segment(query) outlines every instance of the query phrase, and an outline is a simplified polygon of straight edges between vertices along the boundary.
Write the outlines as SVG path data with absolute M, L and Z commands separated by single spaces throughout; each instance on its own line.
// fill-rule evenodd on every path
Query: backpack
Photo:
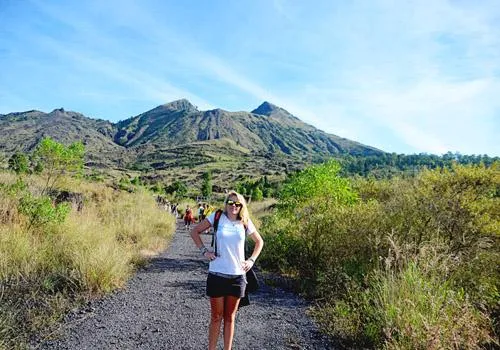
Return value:
M 217 231 L 220 218 L 223 212 L 223 210 L 222 209 L 218 209 L 215 214 L 213 227 L 214 231 L 213 235 L 212 236 L 211 247 L 214 247 L 215 241 L 215 236 Z M 214 249 L 215 255 L 217 255 L 217 248 L 215 244 L 215 251 Z

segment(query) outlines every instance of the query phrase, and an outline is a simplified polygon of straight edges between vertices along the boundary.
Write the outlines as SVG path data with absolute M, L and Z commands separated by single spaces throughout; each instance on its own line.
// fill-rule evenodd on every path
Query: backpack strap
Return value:
M 223 211 L 222 209 L 218 209 L 215 214 L 213 226 L 214 230 L 214 233 L 212 237 L 211 246 L 212 247 L 214 247 L 215 244 L 214 252 L 217 257 L 217 252 L 216 235 L 220 219 L 221 215 L 222 215 Z

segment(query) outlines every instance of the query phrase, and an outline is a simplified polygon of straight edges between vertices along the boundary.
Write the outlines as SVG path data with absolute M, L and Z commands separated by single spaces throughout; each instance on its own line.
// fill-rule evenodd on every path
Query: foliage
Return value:
M 260 188 L 256 188 L 252 193 L 252 199 L 256 201 L 261 201 L 263 198 L 263 193 L 261 189 Z
M 152 196 L 140 190 L 133 194 L 111 189 L 101 184 L 78 182 L 79 187 L 72 190 L 85 194 L 89 200 L 81 212 L 62 213 L 45 197 L 35 197 L 26 193 L 39 193 L 45 181 L 31 175 L 23 181 L 12 177 L 6 181 L 4 176 L 0 181 L 0 347 L 16 349 L 26 348 L 28 341 L 35 335 L 43 336 L 51 332 L 50 327 L 77 303 L 123 286 L 136 266 L 143 264 L 147 257 L 163 249 L 175 226 L 175 219 L 170 215 L 160 212 Z M 24 218 L 25 214 L 37 222 L 36 230 L 28 229 Z
M 29 164 L 28 157 L 23 153 L 17 152 L 12 155 L 9 159 L 8 163 L 9 169 L 13 170 L 16 174 L 23 174 L 28 173 L 29 169 Z
M 68 146 L 64 146 L 64 145 L 55 141 L 49 137 L 45 137 L 40 143 L 34 153 L 34 157 L 35 163 L 41 164 L 43 168 L 42 175 L 45 179 L 46 183 L 41 193 L 47 193 L 51 191 L 63 174 L 73 174 L 82 170 L 83 166 L 83 159 L 85 150 L 83 144 L 80 142 L 76 142 Z
M 164 194 L 164 187 L 161 183 L 157 182 L 150 186 L 150 190 L 154 193 L 161 194 L 159 195 Z
M 250 197 L 254 200 L 261 200 L 264 198 L 270 198 L 277 192 L 278 188 L 278 183 L 271 183 L 267 175 L 265 175 L 257 179 L 253 180 L 246 179 L 246 181 L 242 181 L 237 184 L 236 189 L 239 193 Z
M 178 180 L 173 183 L 173 184 L 166 186 L 165 191 L 166 194 L 171 194 L 175 195 L 176 198 L 182 198 L 187 194 L 188 190 L 187 185 L 183 182 L 179 180 Z
M 281 209 L 300 210 L 306 207 L 322 204 L 324 200 L 335 203 L 344 203 L 342 204 L 354 203 L 357 199 L 355 193 L 351 191 L 349 182 L 346 179 L 339 176 L 340 166 L 338 162 L 331 160 L 323 164 L 315 165 L 307 168 L 290 176 L 288 180 L 283 186 L 279 194 L 280 203 Z
M 275 217 L 266 220 L 263 230 L 266 234 L 266 245 L 272 247 L 263 253 L 262 261 L 265 266 L 272 267 L 297 275 L 300 282 L 305 288 L 318 294 L 322 293 L 320 288 L 316 288 L 318 280 L 325 278 L 324 272 L 320 270 L 318 266 L 332 266 L 330 259 L 344 255 L 334 254 L 331 249 L 336 247 L 334 240 L 337 236 L 332 235 L 332 219 L 337 223 L 342 223 L 342 220 L 335 220 L 337 211 L 331 209 L 341 206 L 348 208 L 357 202 L 357 196 L 351 189 L 349 182 L 345 179 L 338 176 L 339 167 L 338 163 L 331 161 L 320 165 L 316 165 L 292 175 L 282 187 Z
M 202 176 L 202 183 L 201 192 L 204 197 L 210 197 L 212 193 L 212 176 L 211 172 L 204 172 Z
M 267 245 L 259 260 L 265 268 L 279 271 L 296 278 L 298 289 L 307 296 L 319 300 L 316 315 L 326 331 L 355 343 L 388 348 L 434 348 L 440 348 L 449 341 L 456 348 L 476 348 L 491 342 L 494 331 L 491 325 L 497 329 L 498 325 L 490 321 L 499 313 L 498 304 L 500 253 L 499 227 L 500 217 L 500 180 L 498 162 L 489 166 L 452 166 L 448 169 L 424 170 L 414 177 L 387 180 L 355 179 L 350 184 L 344 179 L 338 177 L 338 166 L 330 164 L 315 166 L 293 175 L 284 185 L 274 215 L 264 220 L 261 230 Z M 416 319 L 408 305 L 419 305 L 420 320 Z M 440 339 L 432 338 L 437 334 L 443 335 Z M 431 248 L 439 250 L 430 255 Z M 451 327 L 457 325 L 457 333 Z
M 143 185 L 142 184 L 140 178 L 137 176 L 133 178 L 132 179 L 130 182 L 132 185 L 137 186 Z
M 486 155 L 463 155 L 459 153 L 453 153 L 449 152 L 441 156 L 423 153 L 410 155 L 391 153 L 386 153 L 366 156 L 360 155 L 355 156 L 351 155 L 345 155 L 337 157 L 338 161 L 342 164 L 342 175 L 351 175 L 372 176 L 376 178 L 390 178 L 395 176 L 408 175 L 414 176 L 424 169 L 429 169 L 450 168 L 454 165 L 483 165 L 488 167 L 500 159 L 497 157 L 490 157 Z
M 377 343 L 382 335 L 385 339 L 385 349 L 441 349 L 445 348 L 462 349 L 477 349 L 483 344 L 492 340 L 488 332 L 489 325 L 487 319 L 469 300 L 463 289 L 455 289 L 445 277 L 440 269 L 433 271 L 420 266 L 419 262 L 409 262 L 399 274 L 389 271 L 379 273 L 371 283 L 373 298 L 369 303 L 365 300 L 365 306 L 372 321 L 366 323 L 364 327 L 367 336 L 374 337 L 373 341 Z M 381 325 L 380 334 L 375 332 Z
M 28 218 L 28 228 L 35 227 L 39 229 L 41 226 L 53 223 L 62 223 L 70 212 L 71 208 L 68 203 L 62 203 L 55 205 L 53 205 L 51 198 L 47 196 L 36 197 L 27 192 L 19 201 L 19 212 L 27 216 Z
M 103 172 L 95 170 L 92 170 L 90 174 L 86 174 L 85 177 L 86 180 L 97 182 L 104 182 L 105 175 Z

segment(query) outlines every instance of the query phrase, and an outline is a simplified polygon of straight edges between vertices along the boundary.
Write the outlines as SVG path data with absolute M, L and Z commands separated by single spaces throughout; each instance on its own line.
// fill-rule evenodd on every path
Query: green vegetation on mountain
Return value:
M 47 136 L 66 145 L 76 142 L 82 142 L 86 149 L 85 164 L 88 169 L 98 169 L 114 178 L 120 177 L 119 173 L 136 171 L 145 176 L 153 175 L 167 181 L 175 181 L 173 172 L 191 184 L 197 183 L 202 174 L 213 169 L 213 184 L 220 187 L 226 182 L 235 185 L 233 177 L 225 175 L 228 170 L 238 169 L 252 177 L 286 173 L 300 169 L 309 164 L 323 161 L 332 156 L 347 155 L 381 155 L 382 151 L 324 132 L 304 123 L 283 109 L 266 102 L 251 112 L 230 112 L 220 109 L 200 111 L 186 100 L 178 100 L 155 108 L 139 115 L 114 124 L 109 122 L 88 118 L 78 113 L 57 109 L 49 113 L 33 111 L 0 115 L 0 127 L 2 134 L 0 141 L 0 153 L 7 160 L 15 153 L 31 154 L 42 139 Z
M 121 156 L 124 149 L 112 141 L 112 136 L 116 131 L 112 123 L 105 121 L 88 118 L 79 113 L 71 112 L 59 108 L 49 113 L 33 111 L 0 115 L 0 129 L 2 133 L 0 140 L 0 151 L 8 157 L 16 152 L 31 153 L 43 138 L 48 136 L 60 143 L 67 145 L 76 142 L 81 142 L 87 149 L 86 164 L 93 167 L 104 168 L 112 167 Z

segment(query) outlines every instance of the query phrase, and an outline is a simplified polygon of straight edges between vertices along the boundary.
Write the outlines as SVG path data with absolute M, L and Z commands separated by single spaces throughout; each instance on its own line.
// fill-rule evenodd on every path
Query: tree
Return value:
M 212 193 L 212 177 L 210 172 L 205 172 L 202 176 L 203 181 L 201 191 L 203 196 L 206 197 L 210 197 Z
M 263 193 L 261 189 L 260 188 L 256 188 L 253 192 L 252 196 L 253 200 L 257 201 L 261 201 L 263 198 Z
M 175 196 L 179 198 L 184 197 L 187 193 L 188 189 L 187 186 L 184 182 L 177 180 L 172 184 L 166 187 L 165 189 L 165 193 L 170 194 L 174 194 L 175 192 Z
M 77 173 L 83 169 L 83 161 L 85 149 L 81 142 L 75 142 L 68 146 L 59 143 L 49 137 L 45 137 L 40 143 L 34 153 L 34 158 L 37 163 L 41 164 L 42 169 L 42 174 L 45 178 L 46 182 L 45 186 L 42 192 L 44 194 L 53 188 L 63 174 L 70 173 Z
M 329 161 L 325 163 L 309 167 L 291 176 L 283 186 L 280 192 L 280 199 L 283 205 L 293 207 L 307 205 L 309 201 L 317 201 L 321 198 L 328 198 L 331 202 L 348 203 L 354 203 L 357 199 L 356 194 L 351 190 L 349 180 L 339 177 L 340 167 L 339 162 L 333 161 Z
M 29 166 L 28 162 L 28 158 L 25 154 L 20 152 L 16 152 L 16 153 L 12 155 L 8 162 L 9 168 L 18 174 L 23 174 L 28 172 Z

